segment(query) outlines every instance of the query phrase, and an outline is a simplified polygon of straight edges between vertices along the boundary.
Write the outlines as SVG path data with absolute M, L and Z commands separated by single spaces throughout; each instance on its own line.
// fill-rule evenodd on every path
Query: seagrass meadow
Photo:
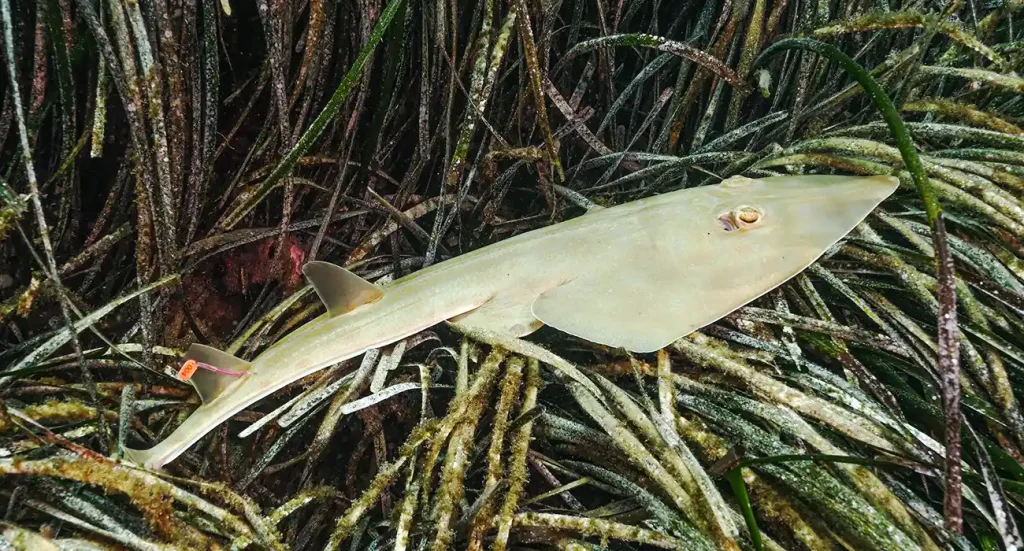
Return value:
M 1024 464 L 1024 171 L 1024 1 L 895 1 L 437 0 L 0 0 L 0 547 L 5 549 L 584 550 L 1021 550 Z M 777 290 L 654 354 L 632 355 L 544 329 L 524 339 L 458 331 L 445 324 L 302 379 L 233 417 L 161 471 L 146 470 L 123 459 L 124 447 L 147 448 L 167 435 L 200 403 L 192 387 L 174 377 L 185 349 L 199 341 L 248 360 L 324 310 L 299 268 L 309 260 L 327 260 L 382 283 L 511 236 L 581 215 L 592 205 L 611 205 L 737 175 L 756 177 L 787 174 L 894 175 L 901 188 L 815 264 Z

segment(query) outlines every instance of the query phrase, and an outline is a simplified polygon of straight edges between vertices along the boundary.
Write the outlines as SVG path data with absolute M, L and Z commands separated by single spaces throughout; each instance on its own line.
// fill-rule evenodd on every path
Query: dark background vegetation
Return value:
M 17 548 L 125 548 L 469 549 L 1019 549 L 1024 483 L 1024 421 L 1015 395 L 1024 379 L 1024 46 L 1020 1 L 925 3 L 734 0 L 697 2 L 587 0 L 436 2 L 0 0 L 4 69 L 0 74 L 0 460 L 3 538 Z M 521 232 L 577 216 L 594 203 L 608 205 L 730 177 L 805 173 L 893 174 L 902 188 L 820 262 L 772 294 L 652 356 L 630 356 L 545 329 L 529 339 L 545 348 L 454 332 L 446 326 L 301 380 L 235 417 L 158 474 L 119 463 L 123 446 L 146 447 L 162 439 L 199 403 L 191 388 L 168 375 L 191 342 L 208 343 L 247 359 L 323 310 L 299 272 L 306 260 L 327 259 L 381 283 Z M 783 48 L 758 60 L 765 48 L 788 36 L 832 44 L 872 73 L 910 130 L 923 166 L 916 181 L 876 105 L 839 62 L 803 48 Z M 958 332 L 939 337 L 938 314 L 953 295 L 938 293 L 936 244 L 955 261 Z M 946 234 L 932 234 L 937 219 L 920 198 L 930 190 L 943 206 Z M 381 388 L 408 383 L 416 390 L 351 404 Z M 265 423 L 243 440 L 237 433 L 260 419 Z

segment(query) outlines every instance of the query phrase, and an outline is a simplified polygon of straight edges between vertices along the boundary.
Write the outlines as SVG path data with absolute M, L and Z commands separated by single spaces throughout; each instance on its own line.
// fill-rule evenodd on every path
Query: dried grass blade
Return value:
M 94 324 L 119 306 L 164 285 L 177 281 L 179 274 L 172 274 L 112 301 L 83 317 L 70 325 L 71 329 L 65 328 L 59 331 L 45 343 L 37 347 L 30 353 L 15 365 L 8 369 L 12 371 L 33 366 L 47 357 L 69 341 L 80 332 Z M 7 379 L 0 379 L 1 383 Z
M 746 86 L 738 74 L 732 69 L 711 55 L 690 45 L 650 34 L 638 33 L 630 33 L 605 36 L 581 42 L 573 46 L 561 59 L 553 72 L 557 72 L 563 64 L 575 56 L 601 48 L 610 47 L 645 47 L 683 57 L 712 72 L 737 88 Z

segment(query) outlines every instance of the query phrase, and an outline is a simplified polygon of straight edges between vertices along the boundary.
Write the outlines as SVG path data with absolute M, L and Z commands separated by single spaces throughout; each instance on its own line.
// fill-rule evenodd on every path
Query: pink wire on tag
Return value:
M 204 369 L 218 373 L 224 374 L 230 376 L 241 376 L 245 374 L 245 371 L 234 371 L 221 369 L 211 365 L 201 362 L 196 362 L 198 366 Z
M 211 365 L 190 359 L 185 362 L 178 372 L 179 379 L 186 381 L 190 380 L 198 368 L 201 368 L 218 373 L 230 376 L 240 376 L 246 373 L 243 371 L 233 371 L 221 369 Z

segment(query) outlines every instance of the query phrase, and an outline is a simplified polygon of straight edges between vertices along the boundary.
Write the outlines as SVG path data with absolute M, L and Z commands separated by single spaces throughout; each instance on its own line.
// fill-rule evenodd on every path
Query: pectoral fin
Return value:
M 638 278 L 622 273 L 610 274 L 588 274 L 543 293 L 532 303 L 532 314 L 542 322 L 558 330 L 596 343 L 640 353 L 653 352 L 669 344 L 695 328 L 694 312 L 681 311 L 667 304 L 669 297 L 660 295 L 667 289 L 646 278 Z
M 635 246 L 621 256 L 620 263 L 579 274 L 573 279 L 541 294 L 532 304 L 532 314 L 542 322 L 556 329 L 590 341 L 639 353 L 655 352 L 690 333 L 721 318 L 779 285 L 797 273 L 817 257 L 822 249 L 794 249 L 758 247 L 753 250 L 713 243 L 710 248 L 687 258 L 688 253 L 680 249 L 674 261 L 655 250 L 645 248 L 642 233 Z
M 532 313 L 542 322 L 556 329 L 590 341 L 639 353 L 655 352 L 698 329 L 718 320 L 776 287 L 800 271 L 820 254 L 817 250 L 807 251 L 804 255 L 770 254 L 778 251 L 765 250 L 760 255 L 730 254 L 708 257 L 703 263 L 684 269 L 650 255 L 625 254 L 621 266 L 581 274 L 573 280 L 542 293 L 532 304 Z
M 327 308 L 328 314 L 332 317 L 344 314 L 361 305 L 376 301 L 384 295 L 380 288 L 345 269 L 331 263 L 320 261 L 313 261 L 304 265 L 302 269 L 304 274 L 310 282 Z
M 186 360 L 194 360 L 226 371 L 239 372 L 249 371 L 250 363 L 212 347 L 199 344 L 192 344 L 186 356 Z M 225 388 L 236 381 L 239 377 L 220 373 L 204 369 L 198 369 L 189 380 L 194 387 L 202 400 L 203 404 L 209 403 L 222 393 Z

